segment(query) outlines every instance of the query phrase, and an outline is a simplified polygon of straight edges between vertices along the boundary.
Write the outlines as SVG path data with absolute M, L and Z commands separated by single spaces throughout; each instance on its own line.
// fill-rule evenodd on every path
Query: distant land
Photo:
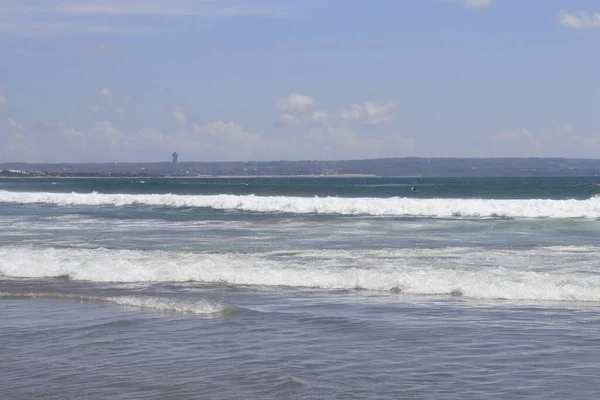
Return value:
M 28 163 L 11 162 L 0 163 L 0 176 L 7 177 L 175 177 L 262 176 L 316 176 L 320 177 L 333 176 L 351 176 L 364 175 L 386 177 L 494 177 L 591 176 L 600 176 L 600 159 L 525 158 L 417 158 L 409 157 L 356 160 L 330 161 L 280 161 L 258 162 L 176 162 L 134 163 Z

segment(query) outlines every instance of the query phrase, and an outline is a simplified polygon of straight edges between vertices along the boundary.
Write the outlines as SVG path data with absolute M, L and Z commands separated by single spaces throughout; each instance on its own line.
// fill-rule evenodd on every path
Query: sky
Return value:
M 172 152 L 179 152 L 179 161 L 247 161 L 359 159 L 389 157 L 541 157 L 600 158 L 600 1 L 594 0 L 95 0 L 0 0 L 0 162 L 139 162 L 170 161 Z

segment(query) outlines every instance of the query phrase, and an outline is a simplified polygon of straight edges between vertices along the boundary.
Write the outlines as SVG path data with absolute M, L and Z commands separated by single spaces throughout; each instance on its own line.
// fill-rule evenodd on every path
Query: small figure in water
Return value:
M 417 190 L 416 186 L 412 186 L 411 189 L 412 191 L 416 191 Z

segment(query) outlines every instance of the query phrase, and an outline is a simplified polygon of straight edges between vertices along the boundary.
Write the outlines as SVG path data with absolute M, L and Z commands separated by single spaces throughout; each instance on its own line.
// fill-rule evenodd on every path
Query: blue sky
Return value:
M 600 2 L 594 0 L 195 0 L 0 0 L 0 161 L 57 162 L 168 161 L 173 150 L 180 153 L 180 161 L 338 159 L 417 156 L 426 157 L 547 157 L 598 158 L 600 154 Z

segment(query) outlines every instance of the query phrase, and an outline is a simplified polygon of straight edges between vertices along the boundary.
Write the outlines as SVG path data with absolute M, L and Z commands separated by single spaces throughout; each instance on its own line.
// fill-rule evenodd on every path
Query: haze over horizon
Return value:
M 512 0 L 350 0 L 118 0 L 0 0 L 0 50 L 4 56 L 0 68 L 0 162 L 141 162 L 168 161 L 173 150 L 180 154 L 180 161 L 249 161 L 357 159 L 393 157 L 537 157 L 600 158 L 600 56 L 596 50 L 600 37 L 600 3 L 590 0 L 527 2 Z

